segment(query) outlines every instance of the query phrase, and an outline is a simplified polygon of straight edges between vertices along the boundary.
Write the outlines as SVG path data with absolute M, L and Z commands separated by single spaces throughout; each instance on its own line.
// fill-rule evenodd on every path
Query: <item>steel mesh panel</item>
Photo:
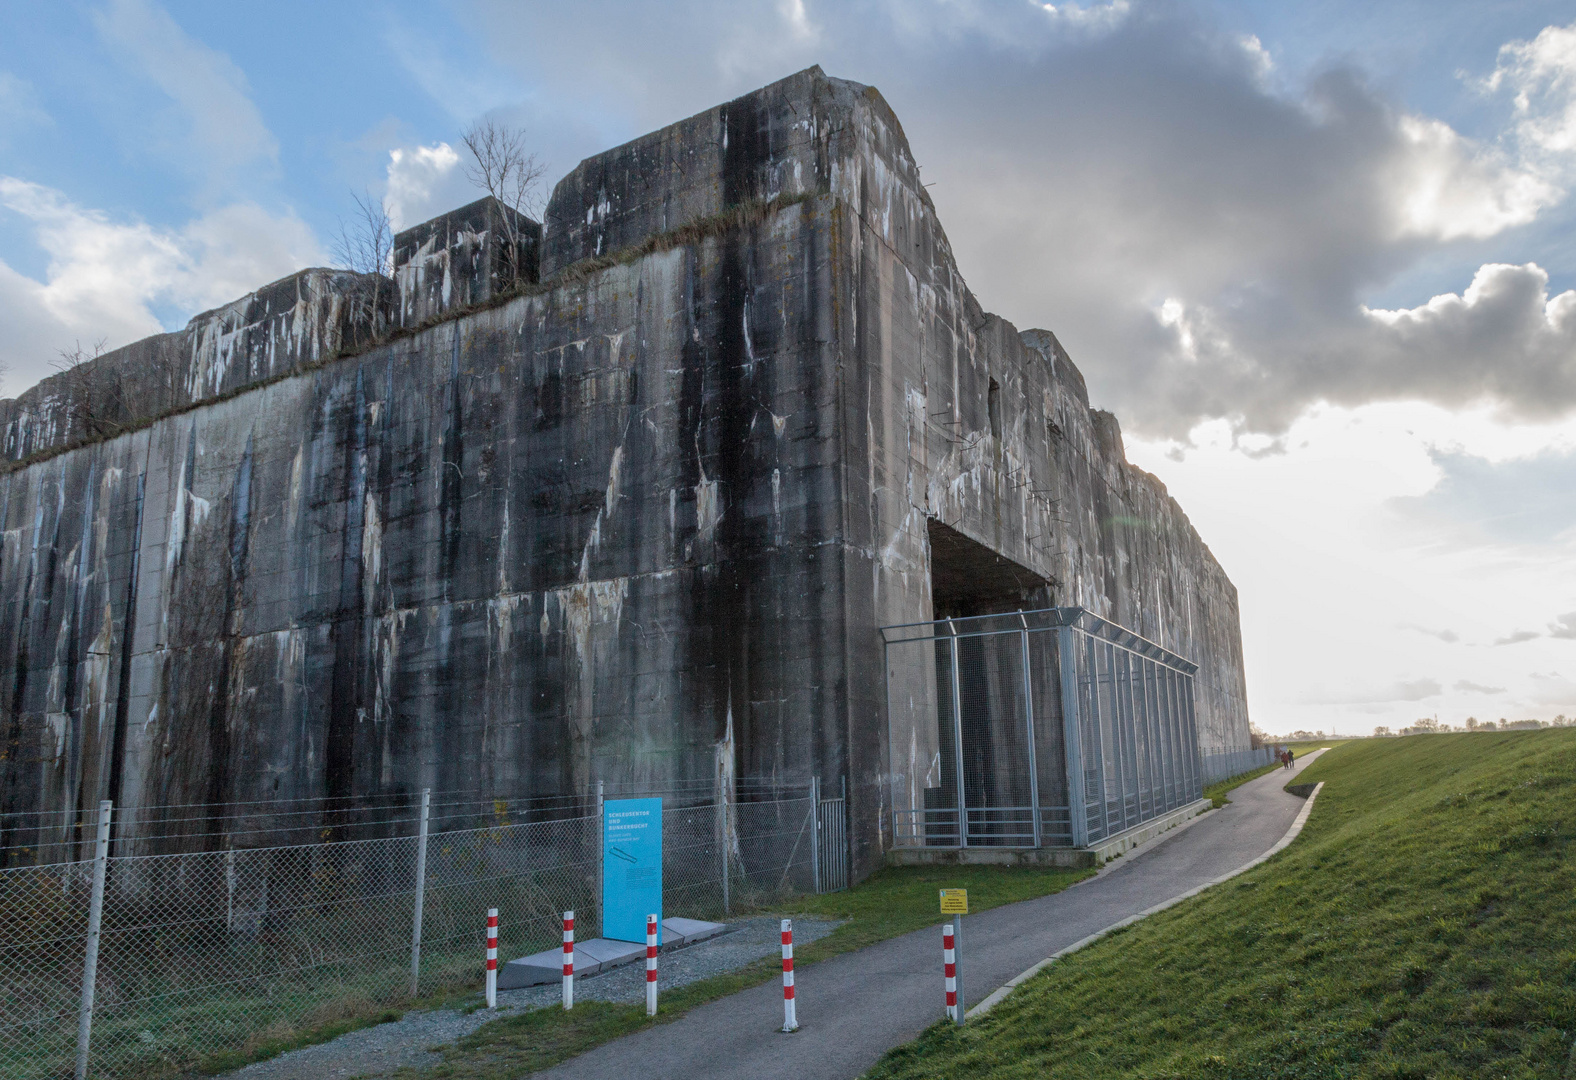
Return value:
M 934 845 L 958 845 L 961 841 L 962 818 L 959 782 L 959 766 L 961 743 L 958 729 L 960 680 L 958 676 L 960 661 L 956 638 L 936 642 L 935 658 L 938 741 L 938 783 L 926 788 L 925 827 L 926 843 Z
M 1060 650 L 1057 631 L 1052 628 L 1024 632 L 1022 639 L 1029 665 L 1038 803 L 1040 808 L 1041 844 L 1069 847 L 1072 843 L 1063 712 L 1061 696 Z
M 937 712 L 944 707 L 950 717 L 951 704 L 949 642 L 929 638 L 908 642 L 889 650 L 886 657 L 888 744 L 890 751 L 888 802 L 892 811 L 891 825 L 895 846 L 921 846 L 931 841 L 932 833 L 939 837 L 949 824 L 939 819 L 953 812 L 940 807 L 954 805 L 942 786 L 946 771 L 942 766 L 943 729 L 950 731 L 950 725 L 941 721 Z M 955 819 L 950 830 L 955 843 Z M 946 748 L 949 761 L 953 750 Z
M 812 858 L 814 846 L 811 835 L 813 824 L 812 801 L 807 797 L 769 802 L 741 802 L 733 806 L 737 843 L 733 856 L 740 873 L 741 891 L 734 893 L 749 904 L 761 905 L 794 892 L 807 892 L 813 889 L 814 869 Z
M 722 890 L 723 852 L 719 850 L 720 829 L 726 829 L 726 822 L 715 802 L 679 809 L 665 809 L 663 815 L 663 914 L 683 913 L 692 917 L 722 917 L 724 910 Z M 743 881 L 736 863 L 729 869 Z
M 1024 846 L 1033 843 L 1022 644 L 1018 634 L 1003 634 L 959 639 L 959 694 L 963 757 L 962 768 L 970 844 Z
M 78 1009 L 91 879 L 91 863 L 69 863 L 18 867 L 0 870 L 0 1074 L 22 1080 L 58 1076 L 63 1063 L 67 1074 L 75 1057 Z

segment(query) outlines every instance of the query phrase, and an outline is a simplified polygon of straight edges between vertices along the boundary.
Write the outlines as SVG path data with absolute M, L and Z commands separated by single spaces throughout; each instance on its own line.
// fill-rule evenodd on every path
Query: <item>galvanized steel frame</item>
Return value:
M 892 816 L 891 835 L 895 846 L 969 847 L 972 843 L 1039 848 L 1059 840 L 1081 848 L 1142 824 L 1201 797 L 1202 778 L 1192 684 L 1199 665 L 1123 627 L 1078 606 L 904 624 L 882 628 L 888 708 L 888 778 L 897 776 L 891 759 L 896 742 L 891 709 L 892 647 L 924 642 L 947 645 L 949 732 L 937 734 L 951 742 L 957 797 L 951 810 L 899 805 L 897 788 L 890 783 L 886 801 Z M 963 708 L 959 641 L 1016 634 L 1021 641 L 1022 722 L 1030 806 L 970 807 L 964 763 Z M 1057 671 L 1039 673 L 1056 687 L 1061 706 L 1066 807 L 1041 806 L 1030 635 L 1055 633 Z M 1068 814 L 1068 831 L 1049 829 L 1047 815 Z M 937 725 L 944 722 L 938 701 Z

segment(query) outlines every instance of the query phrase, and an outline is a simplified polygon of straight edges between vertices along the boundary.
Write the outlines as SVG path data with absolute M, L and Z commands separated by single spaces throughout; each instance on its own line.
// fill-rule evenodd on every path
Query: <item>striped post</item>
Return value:
M 570 910 L 563 913 L 563 942 L 562 997 L 563 1009 L 568 1010 L 573 1009 L 574 951 L 574 912 Z
M 956 975 L 954 929 L 953 924 L 947 923 L 943 927 L 945 993 L 946 1016 L 955 1021 L 957 1009 Z
M 649 914 L 647 921 L 646 946 L 646 1008 L 648 1017 L 655 1017 L 657 1010 L 658 933 L 658 918 L 656 914 Z
M 486 1004 L 489 1009 L 496 1009 L 498 954 L 498 909 L 488 909 L 487 918 L 486 957 L 486 979 L 485 988 Z
M 781 923 L 782 964 L 783 968 L 784 1024 L 781 1030 L 785 1033 L 791 1033 L 798 1030 L 796 1015 L 795 988 L 793 961 L 792 921 L 784 918 Z

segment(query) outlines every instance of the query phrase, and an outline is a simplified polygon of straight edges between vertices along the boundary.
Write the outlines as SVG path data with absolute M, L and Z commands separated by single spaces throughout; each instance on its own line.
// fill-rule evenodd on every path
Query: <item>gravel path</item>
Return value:
M 409 1012 L 400 1020 L 352 1032 L 326 1043 L 299 1049 L 227 1074 L 233 1080 L 308 1080 L 384 1076 L 403 1066 L 426 1067 L 442 1061 L 436 1050 L 465 1036 L 490 1021 L 532 1009 L 559 1005 L 562 989 L 556 984 L 499 992 L 496 1013 L 483 1009 L 468 1013 L 459 1009 Z M 661 955 L 660 984 L 664 991 L 741 968 L 760 958 L 775 954 L 780 946 L 778 916 L 765 916 L 731 922 L 729 931 L 719 937 Z M 644 1002 L 644 964 L 639 961 L 576 982 L 576 1001 L 592 1000 L 635 1003 Z M 795 944 L 807 944 L 829 934 L 839 922 L 800 918 L 794 921 Z

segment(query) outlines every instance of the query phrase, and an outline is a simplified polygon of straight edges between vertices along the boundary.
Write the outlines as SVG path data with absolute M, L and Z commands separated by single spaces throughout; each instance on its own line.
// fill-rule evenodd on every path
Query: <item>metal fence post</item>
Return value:
M 106 877 L 112 809 L 113 803 L 106 799 L 99 804 L 98 827 L 82 981 L 75 1072 L 75 1080 L 86 1080 L 88 1066 L 95 984 Z
M 430 788 L 422 790 L 416 858 L 411 963 L 411 997 L 417 997 L 419 992 L 419 975 L 425 887 L 430 805 Z
M 949 619 L 948 626 L 952 633 L 950 656 L 951 662 L 955 756 L 959 837 L 959 847 L 968 847 L 967 817 L 964 748 L 962 729 L 959 648 L 960 640 L 957 636 L 955 624 Z
M 818 895 L 822 892 L 820 853 L 820 776 L 813 776 L 811 782 L 811 847 L 813 891 Z
M 730 890 L 730 861 L 727 841 L 726 794 L 724 783 L 724 766 L 722 745 L 718 744 L 714 750 L 715 841 L 720 862 L 720 879 L 724 917 L 731 915 Z
M 605 931 L 605 914 L 603 900 L 603 867 L 604 859 L 603 844 L 605 835 L 604 816 L 604 782 L 598 779 L 596 789 L 596 834 L 595 900 L 599 931 Z
M 837 855 L 839 862 L 839 872 L 837 877 L 838 889 L 848 888 L 849 867 L 852 861 L 849 822 L 850 808 L 847 789 L 847 774 L 840 777 L 840 816 Z

